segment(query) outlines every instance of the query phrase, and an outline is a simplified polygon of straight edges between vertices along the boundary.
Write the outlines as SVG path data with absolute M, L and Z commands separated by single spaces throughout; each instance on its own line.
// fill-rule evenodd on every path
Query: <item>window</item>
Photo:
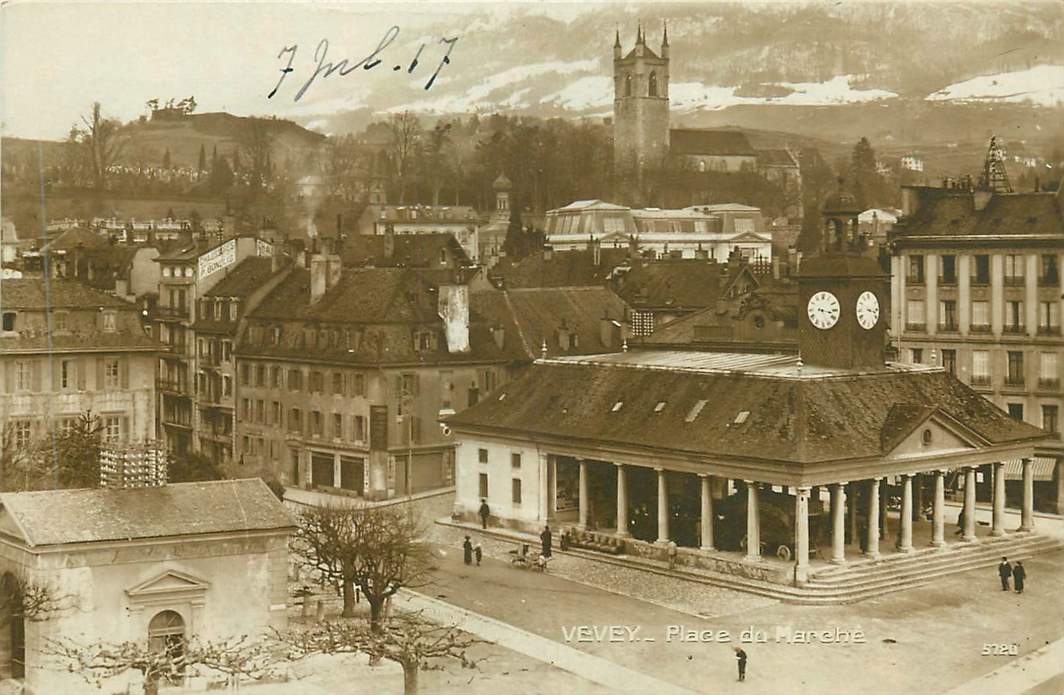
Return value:
M 76 381 L 74 373 L 75 365 L 72 360 L 62 360 L 60 364 L 60 389 L 67 390 L 73 389 Z
M 972 376 L 971 383 L 974 385 L 989 385 L 991 381 L 990 360 L 990 356 L 989 351 L 981 350 L 976 350 L 972 352 Z
M 1059 305 L 1057 301 L 1044 301 L 1038 303 L 1038 333 L 1046 335 L 1055 335 L 1060 333 L 1059 314 Z
M 454 389 L 453 378 L 453 372 L 448 370 L 440 371 L 440 395 L 441 409 L 448 409 L 452 408 L 451 395 Z
M 911 348 L 910 351 L 911 364 L 921 364 L 923 360 L 923 349 L 919 348 Z
M 1022 300 L 1007 300 L 1005 306 L 1005 331 L 1017 333 L 1022 332 L 1024 327 L 1024 309 Z
M 923 330 L 926 324 L 925 313 L 925 304 L 923 300 L 909 300 L 907 303 L 907 315 L 906 328 L 909 330 Z
M 258 424 L 266 424 L 266 411 L 265 402 L 262 400 L 255 400 L 255 419 Z
M 343 439 L 343 414 L 333 413 L 333 439 Z
M 1024 364 L 1022 351 L 1007 351 L 1008 370 L 1006 384 L 1021 386 L 1024 384 Z
M 245 386 L 249 386 L 251 377 L 251 369 L 250 365 L 246 364 L 242 364 L 240 370 L 240 385 Z
M 471 407 L 475 405 L 479 402 L 479 389 L 475 383 L 469 387 L 467 396 L 468 400 L 468 407 Z
M 104 442 L 111 443 L 119 443 L 122 439 L 122 416 L 118 415 L 108 415 L 103 417 L 103 423 L 102 436 Z
M 946 371 L 951 374 L 956 374 L 956 350 L 950 349 L 942 349 L 942 356 L 943 366 Z
M 298 485 L 300 481 L 300 477 L 299 473 L 300 469 L 300 452 L 296 449 L 290 449 L 289 463 L 290 467 L 289 476 L 290 474 L 290 482 L 293 484 Z
M 183 618 L 176 611 L 166 610 L 155 615 L 151 620 L 148 627 L 148 645 L 149 651 L 155 654 L 166 654 L 169 661 L 178 664 L 177 669 L 179 673 L 184 671 L 182 657 L 185 651 L 185 627 Z M 174 684 L 180 681 L 180 674 L 169 674 L 162 679 Z
M 990 330 L 990 317 L 989 302 L 985 301 L 973 301 L 971 306 L 972 310 L 971 325 L 971 330 L 977 332 Z
M 289 413 L 288 430 L 290 432 L 297 433 L 301 433 L 303 428 L 302 419 L 302 414 L 300 408 L 292 408 Z
M 318 371 L 311 371 L 309 379 L 309 390 L 313 393 L 320 393 L 324 391 L 324 376 L 322 372 Z
M 102 330 L 105 332 L 115 332 L 116 328 L 116 313 L 112 311 L 107 311 L 102 314 Z
M 512 478 L 512 503 L 515 505 L 521 505 L 521 479 L 517 478 Z
M 322 413 L 316 410 L 311 413 L 311 434 L 316 437 L 319 437 L 323 436 L 324 421 Z
M 1050 433 L 1058 433 L 1059 429 L 1058 416 L 1058 405 L 1042 405 L 1042 429 Z
M 352 436 L 353 440 L 358 442 L 365 441 L 365 416 L 357 415 L 352 417 L 353 429 Z
M 223 396 L 228 398 L 232 396 L 232 378 L 228 375 L 223 375 L 222 378 L 223 392 Z
M 400 382 L 400 394 L 401 398 L 406 399 L 412 398 L 416 396 L 417 388 L 417 375 L 412 373 L 405 373 L 401 375 Z
M 353 378 L 353 395 L 358 396 L 365 396 L 365 378 L 364 374 L 356 373 Z
M 628 97 L 632 96 L 632 78 L 631 74 L 626 74 L 624 80 L 624 96 Z
M 119 388 L 120 380 L 120 365 L 118 359 L 109 359 L 104 361 L 104 386 L 108 389 L 115 389 Z
M 251 403 L 250 399 L 244 398 L 241 401 L 241 410 L 242 418 L 244 422 L 251 422 Z
M 654 332 L 654 315 L 652 311 L 632 311 L 632 327 L 633 335 L 638 336 L 647 336 Z
M 29 361 L 17 361 L 15 365 L 15 384 L 16 390 L 33 390 L 33 382 L 34 364 Z
M 276 389 L 282 388 L 282 371 L 280 367 L 276 366 L 272 366 L 270 369 L 271 375 L 271 386 Z
M 520 453 L 511 453 L 511 467 L 518 469 L 521 467 L 521 458 L 522 458 Z
M 31 445 L 33 428 L 33 424 L 31 420 L 16 420 L 14 423 L 14 445 L 16 450 L 26 450 Z
M 346 395 L 346 375 L 342 372 L 332 372 L 332 393 L 335 395 Z
M 925 429 L 922 433 L 922 442 L 924 446 L 928 446 L 932 443 L 933 439 L 933 432 L 929 429 Z
M 271 419 L 269 424 L 279 426 L 283 425 L 283 412 L 281 403 L 277 401 L 271 401 Z
M 488 463 L 488 450 L 484 448 L 480 448 L 478 451 L 478 459 L 479 463 Z
M 67 330 L 68 326 L 68 312 L 64 311 L 58 311 L 53 313 L 53 330 Z
M 947 285 L 954 285 L 957 283 L 956 266 L 956 256 L 952 255 L 940 255 L 938 258 L 939 267 L 938 272 L 938 280 L 940 284 Z
M 1051 287 L 1056 285 L 1059 281 L 1059 275 L 1056 255 L 1049 254 L 1043 254 L 1040 259 L 1039 285 L 1045 287 Z
M 265 365 L 260 365 L 256 367 L 256 381 L 255 385 L 258 387 L 265 387 L 267 382 L 266 381 L 266 369 Z
M 1043 352 L 1040 354 L 1039 375 L 1039 386 L 1045 388 L 1055 388 L 1059 386 L 1058 354 L 1054 352 Z
M 648 96 L 653 97 L 658 96 L 658 89 L 657 76 L 655 71 L 651 71 L 649 75 L 648 86 Z
M 303 387 L 302 371 L 297 368 L 288 369 L 288 383 L 290 391 L 301 391 Z
M 907 278 L 907 283 L 912 284 L 924 284 L 924 257 L 921 255 L 908 255 Z
M 957 331 L 957 312 L 955 300 L 943 300 L 939 302 L 939 321 L 938 328 L 943 331 Z
M 1007 410 L 1010 416 L 1019 421 L 1023 421 L 1024 415 L 1024 403 L 1007 403 Z
M 1025 260 L 1024 256 L 1017 254 L 1012 254 L 1004 256 L 1004 276 L 1005 284 L 1010 285 L 1021 285 L 1024 281 L 1024 272 Z
M 971 284 L 976 285 L 988 285 L 990 282 L 990 259 L 989 255 L 974 255 L 971 267 Z
M 16 312 L 4 312 L 2 316 L 2 327 L 3 331 L 14 331 L 15 329 Z
M 479 482 L 479 495 L 482 499 L 486 499 L 488 496 L 488 475 L 485 473 L 480 473 L 478 478 Z

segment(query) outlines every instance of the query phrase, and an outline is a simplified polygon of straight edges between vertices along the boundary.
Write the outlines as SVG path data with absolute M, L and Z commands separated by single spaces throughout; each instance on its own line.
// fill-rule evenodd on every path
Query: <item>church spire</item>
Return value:
M 644 44 L 644 38 L 643 31 L 641 27 L 641 21 L 637 25 L 637 35 L 636 44 L 639 45 Z
M 614 48 L 620 48 L 621 44 L 619 36 L 619 29 L 620 28 L 616 29 Z
M 663 21 L 663 34 L 662 47 L 669 47 L 668 37 L 667 26 L 667 21 Z

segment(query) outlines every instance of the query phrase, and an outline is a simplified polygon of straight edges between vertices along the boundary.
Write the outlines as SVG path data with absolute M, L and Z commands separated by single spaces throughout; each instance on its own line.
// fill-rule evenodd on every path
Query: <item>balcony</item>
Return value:
M 1003 280 L 1005 286 L 1017 287 L 1021 287 L 1025 285 L 1025 277 L 1021 275 L 1020 276 L 1012 275 L 1006 275 Z
M 1037 330 L 1038 335 L 1045 336 L 1057 336 L 1061 335 L 1061 331 L 1060 326 L 1044 325 L 1040 325 Z
M 991 384 L 991 377 L 988 375 L 972 375 L 970 384 L 974 387 L 989 387 Z
M 957 284 L 957 275 L 943 275 L 938 277 L 938 285 L 947 287 L 956 286 Z
M 991 326 L 988 324 L 972 324 L 970 327 L 970 332 L 975 333 L 991 333 Z
M 958 331 L 958 324 L 955 322 L 948 322 L 946 323 L 939 323 L 937 326 L 937 331 L 941 333 L 954 333 Z
M 162 421 L 165 426 L 167 426 L 191 430 L 192 426 L 191 414 L 164 413 L 162 417 Z
M 913 332 L 926 332 L 926 323 L 914 323 L 910 322 L 906 324 L 906 330 Z
M 1025 331 L 1025 327 L 1021 324 L 1006 324 L 1003 329 L 1004 333 L 1013 334 L 1023 334 Z
M 1060 380 L 1053 378 L 1040 378 L 1038 381 L 1038 387 L 1042 390 L 1050 390 L 1057 391 L 1060 387 Z
M 990 280 L 989 275 L 973 275 L 970 279 L 971 286 L 976 287 L 982 287 L 990 285 Z
M 1023 388 L 1025 385 L 1025 378 L 1021 375 L 1012 375 L 1007 377 L 1006 377 L 1004 385 L 1007 387 L 1016 388 Z
M 156 389 L 167 394 L 189 397 L 188 384 L 185 380 L 175 379 L 156 378 Z
M 164 319 L 179 319 L 189 320 L 189 312 L 188 307 L 177 307 L 155 306 L 154 313 L 157 318 Z

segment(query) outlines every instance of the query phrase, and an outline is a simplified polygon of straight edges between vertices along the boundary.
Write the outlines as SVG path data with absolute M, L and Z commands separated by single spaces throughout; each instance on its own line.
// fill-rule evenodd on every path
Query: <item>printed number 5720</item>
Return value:
M 1004 643 L 985 643 L 982 647 L 981 655 L 1004 656 L 1018 656 L 1018 645 L 1014 643 L 1010 644 Z

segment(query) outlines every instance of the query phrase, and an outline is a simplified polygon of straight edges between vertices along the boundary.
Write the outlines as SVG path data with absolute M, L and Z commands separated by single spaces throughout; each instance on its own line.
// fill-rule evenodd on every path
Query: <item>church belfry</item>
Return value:
M 645 34 L 641 26 L 637 30 L 636 43 L 632 50 L 623 56 L 618 30 L 613 48 L 614 83 L 615 90 L 614 109 L 614 156 L 615 170 L 623 175 L 639 174 L 646 169 L 660 166 L 668 153 L 669 143 L 669 49 L 667 28 L 664 29 L 660 54 L 654 52 L 646 43 Z

